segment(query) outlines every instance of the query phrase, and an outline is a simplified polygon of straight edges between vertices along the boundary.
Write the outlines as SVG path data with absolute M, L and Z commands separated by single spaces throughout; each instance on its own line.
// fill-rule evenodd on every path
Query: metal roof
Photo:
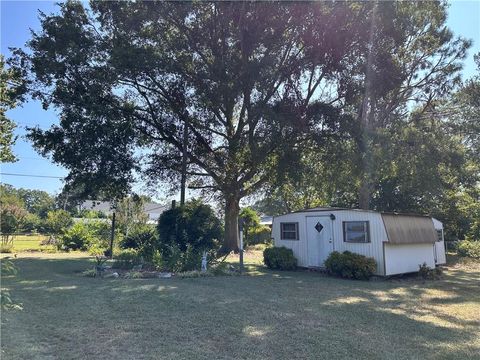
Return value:
M 437 239 L 437 235 L 432 218 L 424 216 L 397 214 L 392 214 L 382 213 L 382 217 L 387 235 L 389 243 L 396 244 L 430 243 L 435 243 Z
M 275 217 L 282 216 L 294 213 L 313 212 L 321 212 L 326 211 L 324 212 L 335 211 L 347 211 L 366 212 L 382 214 L 399 215 L 411 216 L 420 217 L 425 217 L 430 218 L 430 216 L 429 215 L 410 213 L 387 212 L 383 212 L 379 211 L 362 209 L 356 208 L 351 208 L 331 207 L 317 207 L 313 208 L 304 209 L 296 211 L 295 211 L 288 213 L 275 216 Z

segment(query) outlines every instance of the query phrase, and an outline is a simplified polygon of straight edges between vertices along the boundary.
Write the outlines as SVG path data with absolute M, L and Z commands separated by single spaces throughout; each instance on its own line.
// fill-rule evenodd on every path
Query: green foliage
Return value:
M 73 224 L 73 220 L 71 216 L 67 211 L 63 210 L 54 210 L 48 212 L 45 221 L 45 230 L 50 233 L 56 235 L 63 235 L 67 230 Z
M 157 249 L 158 245 L 158 241 L 155 229 L 154 227 L 147 225 L 138 225 L 130 231 L 128 235 L 124 238 L 120 244 L 120 246 L 124 249 L 130 248 L 137 249 L 143 258 L 147 261 L 152 260 L 154 254 Z
M 97 273 L 95 269 L 88 269 L 82 272 L 82 276 L 89 277 L 96 277 Z
M 421 264 L 423 265 L 419 265 L 419 270 L 418 272 L 421 277 L 425 280 L 435 280 L 440 279 L 443 274 L 443 272 L 441 268 L 437 267 L 432 269 L 425 263 Z
M 374 259 L 366 257 L 362 255 L 346 251 L 342 253 L 335 251 L 328 256 L 325 262 L 325 266 L 328 272 L 328 273 L 350 279 L 367 280 L 376 272 L 376 263 Z
M 14 234 L 19 232 L 23 229 L 24 221 L 28 214 L 23 208 L 15 204 L 3 204 L 0 210 L 0 224 L 2 234 Z
M 130 269 L 137 265 L 142 264 L 143 260 L 139 253 L 136 249 L 124 249 L 114 256 L 115 261 L 113 265 L 114 268 L 126 269 Z
M 272 236 L 270 227 L 266 226 L 259 226 L 259 227 L 253 230 L 249 235 L 249 240 L 248 245 L 269 244 L 273 243 L 272 242 Z
M 253 244 L 251 238 L 253 233 L 257 231 L 260 226 L 260 218 L 255 210 L 249 207 L 241 209 L 239 216 L 243 220 L 244 242 L 245 247 L 246 245 Z
M 55 198 L 45 191 L 19 188 L 15 191 L 23 201 L 25 205 L 27 211 L 38 216 L 42 219 L 46 217 L 48 212 L 55 209 Z
M 166 247 L 162 253 L 164 267 L 170 271 L 177 272 L 190 271 L 195 270 L 199 270 L 201 266 L 201 262 L 203 251 L 194 248 L 189 244 L 184 252 L 176 245 L 171 245 Z M 213 260 L 210 256 L 209 261 Z
M 215 276 L 229 276 L 235 274 L 235 272 L 230 269 L 231 265 L 225 262 L 220 262 L 218 263 L 213 265 L 208 268 L 208 271 Z
M 21 304 L 15 303 L 11 296 L 10 292 L 6 289 L 2 288 L 0 291 L 0 306 L 2 311 L 9 310 L 21 310 L 22 308 Z M 17 269 L 11 260 L 3 259 L 0 263 L 0 273 L 2 277 L 13 276 L 17 274 Z
M 297 264 L 297 260 L 294 255 L 292 250 L 285 247 L 271 247 L 265 249 L 263 253 L 264 262 L 267 267 L 271 269 L 282 270 L 292 270 L 296 269 Z
M 247 207 L 241 210 L 239 216 L 243 219 L 244 223 L 243 229 L 244 231 L 244 245 L 246 246 L 258 244 L 263 243 L 271 243 L 271 231 L 269 227 L 260 225 L 260 218 L 256 211 L 253 208 Z
M 161 252 L 159 250 L 155 250 L 152 257 L 152 264 L 156 270 L 160 271 L 165 270 L 165 262 Z
M 178 247 L 179 251 L 184 252 L 190 247 L 195 252 L 209 251 L 211 256 L 219 247 L 222 231 L 221 223 L 214 213 L 210 206 L 203 204 L 199 201 L 188 201 L 183 207 L 177 207 L 166 211 L 161 214 L 157 228 L 159 236 L 159 245 L 162 252 L 169 251 L 169 247 L 174 246 Z
M 25 220 L 28 214 L 23 208 L 18 205 L 14 204 L 2 204 L 0 211 L 0 225 L 1 235 L 0 252 L 4 253 L 8 253 L 13 251 L 13 244 L 14 234 L 20 232 L 23 228 Z
M 225 249 L 229 251 L 237 248 L 236 221 L 240 199 L 258 190 L 270 176 L 281 149 L 297 145 L 304 137 L 302 133 L 312 123 L 312 129 L 337 127 L 330 109 L 343 106 L 347 89 L 364 89 L 361 83 L 348 87 L 342 82 L 363 79 L 357 68 L 365 69 L 361 60 L 370 38 L 365 31 L 370 25 L 371 5 L 361 3 L 354 6 L 344 2 L 306 3 L 277 3 L 259 2 L 225 3 L 190 2 L 181 6 L 169 2 L 95 3 L 88 7 L 78 2 L 66 2 L 61 5 L 59 14 L 42 15 L 40 30 L 34 34 L 27 51 L 16 50 L 13 63 L 28 73 L 33 93 L 47 106 L 54 104 L 61 114 L 62 124 L 45 131 L 36 128 L 27 135 L 42 152 L 55 154 L 55 159 L 71 170 L 70 181 L 89 185 L 86 190 L 103 189 L 113 195 L 125 192 L 133 181 L 132 173 L 138 166 L 134 155 L 139 147 L 149 150 L 146 173 L 152 182 L 163 180 L 175 186 L 179 171 L 184 126 L 189 129 L 187 148 L 192 186 L 221 192 L 225 200 Z M 386 12 L 381 18 L 390 25 L 380 34 L 385 35 L 398 27 L 388 23 L 393 14 Z M 333 102 L 327 89 L 339 93 L 339 99 Z M 156 23 L 155 31 L 143 31 Z M 160 113 L 169 121 L 157 121 Z M 318 114 L 315 122 L 310 120 L 310 114 Z M 377 66 L 389 60 L 382 56 Z M 343 14 L 334 19 L 331 14 Z
M 476 241 L 464 240 L 457 243 L 457 251 L 458 255 L 464 257 L 468 257 L 476 259 L 480 259 L 480 241 Z
M 23 100 L 22 95 L 24 91 L 25 81 L 22 71 L 20 69 L 12 67 L 6 68 L 5 63 L 4 56 L 0 54 L 0 140 L 0 163 L 16 162 L 17 158 L 13 153 L 12 148 L 15 143 L 17 138 L 14 134 L 16 124 L 11 120 L 6 117 L 6 111 L 14 108 Z
M 5 243 L 2 242 L 0 245 L 0 253 L 13 253 L 13 244 L 11 242 Z
M 43 223 L 41 219 L 38 215 L 30 213 L 28 213 L 24 220 L 23 230 L 25 233 L 29 233 L 40 232 L 43 228 Z
M 118 229 L 124 234 L 128 233 L 137 227 L 143 227 L 147 225 L 148 218 L 148 214 L 144 210 L 145 203 L 149 200 L 147 197 L 135 194 L 124 198 L 118 202 L 116 209 L 116 220 Z
M 110 222 L 101 220 L 90 219 L 75 222 L 70 228 L 68 228 L 60 238 L 61 240 L 58 245 L 60 249 L 68 250 L 81 250 L 85 251 L 87 250 L 95 254 L 108 248 L 111 228 Z
M 89 246 L 94 243 L 94 233 L 83 222 L 77 222 L 67 230 L 64 233 L 61 237 L 61 241 L 59 244 L 59 248 L 66 251 L 75 250 L 88 250 Z

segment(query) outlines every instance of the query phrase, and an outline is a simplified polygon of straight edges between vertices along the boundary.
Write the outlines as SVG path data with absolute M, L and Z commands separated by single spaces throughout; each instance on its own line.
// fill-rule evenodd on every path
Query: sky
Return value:
M 14 151 L 19 160 L 11 164 L 1 164 L 1 170 L 0 181 L 18 187 L 43 190 L 53 194 L 61 192 L 62 180 L 54 177 L 62 177 L 67 174 L 67 170 L 60 166 L 54 164 L 48 159 L 43 158 L 35 152 L 30 143 L 24 138 L 25 132 L 25 126 L 31 126 L 38 125 L 42 128 L 46 129 L 52 124 L 57 122 L 57 114 L 52 110 L 45 111 L 38 102 L 29 101 L 21 106 L 7 112 L 7 116 L 18 124 L 16 131 L 18 138 Z M 6 58 L 10 55 L 9 47 L 23 47 L 30 37 L 30 29 L 39 30 L 38 10 L 48 14 L 56 11 L 57 7 L 53 1 L 6 1 L 0 0 L 0 13 L 1 31 L 0 44 L 1 52 Z M 480 0 L 473 1 L 451 1 L 448 16 L 447 24 L 454 34 L 473 40 L 473 45 L 469 51 L 462 74 L 463 79 L 471 77 L 475 71 L 475 64 L 473 58 L 473 54 L 480 52 Z M 17 176 L 2 175 L 6 173 L 44 176 L 46 177 Z M 140 183 L 134 190 L 143 191 Z

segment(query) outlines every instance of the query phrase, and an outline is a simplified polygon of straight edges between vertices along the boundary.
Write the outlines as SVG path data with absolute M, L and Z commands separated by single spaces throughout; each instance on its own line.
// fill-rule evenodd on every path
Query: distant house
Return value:
M 260 218 L 260 225 L 267 226 L 271 228 L 272 226 L 273 220 L 273 216 L 261 215 Z
M 148 216 L 148 223 L 154 224 L 157 223 L 160 216 L 165 210 L 169 209 L 169 206 L 151 202 L 144 204 L 144 211 Z M 86 200 L 79 205 L 79 210 L 90 210 L 99 211 L 106 214 L 111 214 L 112 210 L 111 203 L 106 201 Z
M 431 267 L 446 262 L 442 223 L 432 217 L 414 214 L 383 213 L 372 211 L 356 209 L 330 208 L 313 208 L 274 217 L 272 231 L 275 246 L 279 247 L 283 246 L 292 249 L 301 267 L 323 267 L 325 261 L 332 251 L 342 252 L 346 250 L 374 258 L 378 264 L 376 274 L 385 276 L 418 271 L 420 265 L 424 263 Z

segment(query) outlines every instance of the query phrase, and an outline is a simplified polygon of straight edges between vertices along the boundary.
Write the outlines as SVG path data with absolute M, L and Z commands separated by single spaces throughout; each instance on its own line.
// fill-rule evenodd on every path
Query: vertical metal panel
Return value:
M 376 275 L 384 275 L 383 241 L 387 241 L 387 237 L 381 216 L 379 213 L 363 211 L 347 210 L 334 212 L 336 218 L 333 222 L 334 234 L 334 246 L 335 250 L 340 252 L 349 251 L 369 257 L 374 258 L 377 264 Z M 369 221 L 369 233 L 370 243 L 353 243 L 344 241 L 343 223 L 347 221 Z

